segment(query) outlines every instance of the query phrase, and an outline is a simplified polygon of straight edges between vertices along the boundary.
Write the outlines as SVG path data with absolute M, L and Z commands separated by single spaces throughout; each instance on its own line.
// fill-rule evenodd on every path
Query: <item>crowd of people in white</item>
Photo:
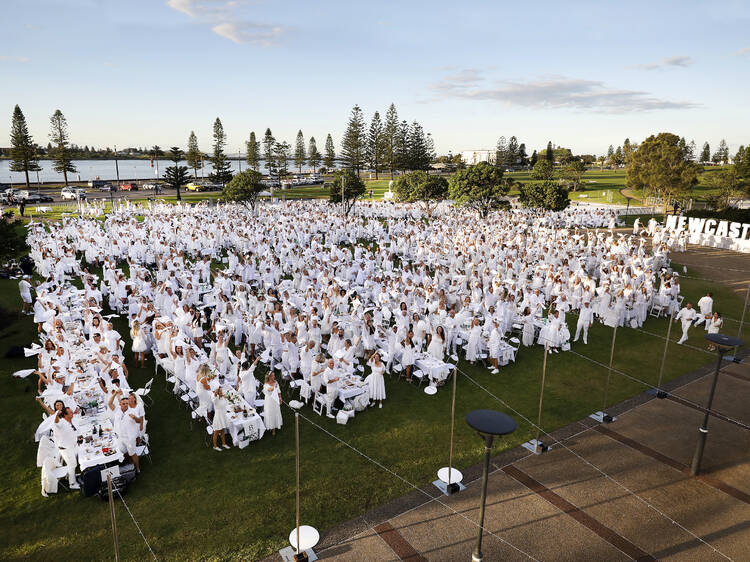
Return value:
M 641 327 L 648 315 L 672 315 L 682 324 L 684 335 L 696 319 L 717 332 L 722 318 L 713 312 L 710 294 L 699 301 L 700 315 L 688 304 L 681 308 L 679 275 L 670 271 L 668 252 L 680 242 L 653 222 L 643 229 L 637 224 L 632 235 L 614 231 L 616 212 L 599 208 L 573 208 L 560 212 L 518 210 L 496 213 L 481 222 L 471 213 L 442 204 L 428 220 L 416 206 L 375 203 L 359 205 L 353 216 L 342 217 L 336 208 L 321 202 L 291 202 L 284 205 L 260 204 L 255 211 L 243 205 L 124 204 L 105 218 L 82 215 L 55 223 L 30 225 L 28 240 L 37 271 L 45 281 L 35 287 L 37 298 L 32 307 L 43 347 L 37 346 L 40 399 L 49 416 L 36 433 L 64 459 L 73 485 L 76 460 L 104 449 L 111 455 L 129 456 L 138 467 L 138 448 L 148 446 L 143 400 L 129 388 L 123 340 L 101 313 L 104 307 L 128 319 L 134 364 L 143 367 L 149 353 L 194 419 L 205 421 L 214 449 L 228 448 L 227 435 L 240 447 L 282 427 L 280 380 L 288 380 L 301 401 L 342 423 L 368 406 L 384 406 L 386 373 L 427 384 L 433 393 L 446 379 L 462 354 L 467 361 L 488 363 L 493 374 L 515 358 L 521 346 L 544 345 L 550 353 L 570 350 L 571 339 L 566 316 L 578 315 L 573 342 L 588 343 L 588 331 L 596 319 L 609 326 Z M 22 299 L 31 305 L 31 284 L 21 281 Z M 94 436 L 87 435 L 86 419 L 93 419 Z

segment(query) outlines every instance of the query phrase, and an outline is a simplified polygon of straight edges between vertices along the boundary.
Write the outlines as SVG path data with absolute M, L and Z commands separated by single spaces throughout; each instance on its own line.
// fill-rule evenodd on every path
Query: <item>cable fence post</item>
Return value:
M 120 558 L 119 551 L 119 545 L 115 511 L 114 503 L 113 498 L 113 491 L 111 479 L 111 474 L 108 472 L 107 477 L 108 495 L 110 511 L 111 522 L 112 526 L 114 543 L 115 555 L 115 561 L 119 562 Z
M 668 347 L 670 340 L 672 326 L 674 319 L 674 310 L 672 310 L 668 323 L 668 328 L 660 369 L 659 376 L 657 384 L 657 394 L 656 394 L 658 398 L 664 398 L 667 396 L 666 392 L 662 391 L 661 388 L 662 381 L 665 363 Z

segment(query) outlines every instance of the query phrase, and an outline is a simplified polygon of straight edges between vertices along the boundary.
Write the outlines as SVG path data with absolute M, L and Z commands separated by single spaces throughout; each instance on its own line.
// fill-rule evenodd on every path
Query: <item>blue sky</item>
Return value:
M 190 130 L 195 130 L 203 150 L 209 150 L 212 122 L 219 115 L 228 134 L 230 152 L 240 149 L 252 129 L 259 135 L 269 126 L 277 138 L 292 142 L 299 128 L 322 144 L 330 131 L 337 146 L 352 106 L 359 103 L 368 119 L 394 102 L 402 119 L 417 120 L 434 136 L 439 152 L 492 148 L 500 135 L 516 135 L 530 150 L 542 148 L 549 139 L 578 153 L 600 154 L 627 137 L 638 142 L 653 132 L 670 131 L 713 147 L 724 137 L 733 151 L 741 144 L 750 144 L 750 32 L 750 2 L 487 2 L 399 1 L 361 2 L 274 0 L 2 0 L 0 26 L 0 145 L 7 146 L 13 105 L 21 105 L 36 141 L 46 143 L 50 115 L 59 107 L 68 119 L 72 142 L 83 145 L 185 145 Z

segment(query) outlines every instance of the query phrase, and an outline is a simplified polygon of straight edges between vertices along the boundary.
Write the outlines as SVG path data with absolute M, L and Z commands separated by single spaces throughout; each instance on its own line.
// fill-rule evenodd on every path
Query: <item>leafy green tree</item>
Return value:
M 353 169 L 358 175 L 363 165 L 366 148 L 365 126 L 362 112 L 358 105 L 355 105 L 351 113 L 349 121 L 342 140 L 341 158 L 345 167 Z
M 262 180 L 262 174 L 255 170 L 250 169 L 236 174 L 228 184 L 223 188 L 222 198 L 228 201 L 243 202 L 255 211 L 258 197 L 266 188 Z
M 300 129 L 297 134 L 295 143 L 294 162 L 298 169 L 298 173 L 302 173 L 302 166 L 306 163 L 307 157 L 303 133 Z
M 622 148 L 623 163 L 627 169 L 632 159 L 632 153 L 636 147 L 631 144 L 629 138 L 625 138 Z
M 648 194 L 662 197 L 665 215 L 670 202 L 683 196 L 696 184 L 699 168 L 695 163 L 686 161 L 679 145 L 679 137 L 670 133 L 660 133 L 656 135 L 652 135 L 643 142 L 634 153 L 631 164 L 626 172 L 626 186 L 632 189 L 642 189 Z
M 711 161 L 711 157 L 710 146 L 708 142 L 705 142 L 702 148 L 700 159 L 701 164 L 702 163 L 706 163 Z
M 180 166 L 179 162 L 183 160 L 185 156 L 182 150 L 177 147 L 171 147 L 169 159 L 175 164 L 167 168 L 164 173 L 165 182 L 172 188 L 176 190 L 176 197 L 179 202 L 181 199 L 181 187 L 188 183 L 189 179 L 188 166 Z
M 11 144 L 10 153 L 11 161 L 9 170 L 15 172 L 24 172 L 26 187 L 29 188 L 29 172 L 38 171 L 42 169 L 38 166 L 37 150 L 31 135 L 28 131 L 26 120 L 19 106 L 16 105 L 13 112 L 11 128 Z
M 744 189 L 750 188 L 750 147 L 740 146 L 734 158 L 734 166 L 736 170 L 740 185 Z
M 728 147 L 726 141 L 722 139 L 717 150 L 714 154 L 712 158 L 714 163 L 727 163 L 729 159 L 729 154 Z
M 326 139 L 325 147 L 324 166 L 329 170 L 334 169 L 336 155 L 333 141 L 331 136 L 329 132 Z
M 531 156 L 529 161 L 529 165 L 533 167 L 535 166 L 538 160 L 538 155 L 536 150 L 534 150 Z
M 231 165 L 228 160 L 224 151 L 226 143 L 226 137 L 223 126 L 218 116 L 214 122 L 213 131 L 213 140 L 214 138 L 213 154 L 210 160 L 213 167 L 213 172 L 209 177 L 212 181 L 223 185 L 229 182 L 232 178 Z
M 546 150 L 545 157 L 553 166 L 555 161 L 553 147 L 551 141 L 548 141 L 548 144 Z
M 399 124 L 398 115 L 394 104 L 392 103 L 387 112 L 383 130 L 384 160 L 384 164 L 390 171 L 391 180 L 393 179 L 395 170 L 398 168 L 397 163 L 396 146 Z
M 249 168 L 257 172 L 260 166 L 260 142 L 256 140 L 256 136 L 253 130 L 250 133 L 249 139 L 246 143 L 246 161 Z
M 503 177 L 503 170 L 486 162 L 481 162 L 477 164 L 455 172 L 449 179 L 449 188 L 448 195 L 456 205 L 469 207 L 477 212 L 480 218 L 486 218 L 493 209 L 508 208 L 509 202 L 505 199 L 513 184 L 512 180 Z
M 309 142 L 308 151 L 308 160 L 311 167 L 314 173 L 316 173 L 320 164 L 322 157 L 321 153 L 318 151 L 316 141 L 314 137 L 311 137 Z
M 438 204 L 445 199 L 448 193 L 448 182 L 443 176 L 433 176 L 422 170 L 416 170 L 400 176 L 394 180 L 393 189 L 396 199 L 401 202 L 416 203 L 421 204 L 426 214 L 430 216 Z
M 364 183 L 356 172 L 351 169 L 338 170 L 334 174 L 334 180 L 330 188 L 329 197 L 329 201 L 333 203 L 343 203 L 343 209 L 344 215 L 348 216 L 350 212 L 354 207 L 356 200 L 364 195 L 366 191 Z
M 742 184 L 742 179 L 738 173 L 736 164 L 719 169 L 712 169 L 707 171 L 702 174 L 700 179 L 702 184 L 709 189 L 716 190 L 717 193 L 708 197 L 708 201 L 709 205 L 720 211 L 725 210 L 744 197 L 744 193 L 741 188 Z
M 289 161 L 291 157 L 291 146 L 286 142 L 277 142 L 274 146 L 273 153 L 273 157 L 277 179 L 280 183 L 288 174 Z
M 541 208 L 553 211 L 559 211 L 565 209 L 569 204 L 568 188 L 553 180 L 545 180 L 538 182 L 529 182 L 519 186 L 520 200 L 524 206 L 534 208 Z
M 575 159 L 567 164 L 562 171 L 561 176 L 571 187 L 572 191 L 576 191 L 581 187 L 582 177 L 587 167 L 581 159 Z
M 188 141 L 186 157 L 187 165 L 194 170 L 194 178 L 198 178 L 198 170 L 202 165 L 203 154 L 201 152 L 198 145 L 197 137 L 193 131 L 191 131 Z
M 67 122 L 61 111 L 57 109 L 51 118 L 51 130 L 49 136 L 55 143 L 55 147 L 51 148 L 50 152 L 54 151 L 53 156 L 54 160 L 53 167 L 55 171 L 64 175 L 64 182 L 67 187 L 68 183 L 68 173 L 75 173 L 77 170 L 72 161 L 72 157 L 69 146 L 68 135 Z
M 547 158 L 537 161 L 532 170 L 530 175 L 532 179 L 537 180 L 551 180 L 554 176 L 554 167 Z
M 378 179 L 378 173 L 384 158 L 383 126 L 378 110 L 373 115 L 368 133 L 366 141 L 366 147 L 365 158 L 369 167 L 375 171 L 375 178 Z

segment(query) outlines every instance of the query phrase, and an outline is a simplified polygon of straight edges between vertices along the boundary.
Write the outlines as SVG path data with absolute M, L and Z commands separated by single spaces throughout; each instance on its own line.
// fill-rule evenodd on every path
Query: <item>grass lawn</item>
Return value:
M 143 460 L 143 473 L 124 497 L 159 559 L 256 559 L 286 545 L 286 537 L 294 525 L 294 438 L 292 414 L 284 407 L 284 428 L 274 437 L 269 435 L 245 448 L 216 453 L 204 444 L 205 428 L 197 425 L 190 429 L 188 412 L 164 386 L 162 374 L 153 385 L 154 405 L 147 410 L 154 463 Z M 4 400 L 0 413 L 3 485 L 0 503 L 0 559 L 113 559 L 112 539 L 107 503 L 66 491 L 47 499 L 41 497 L 33 431 L 41 420 L 41 410 L 34 401 L 36 380 L 11 378 L 11 372 L 36 365 L 34 359 L 6 359 L 8 348 L 35 342 L 35 328 L 30 317 L 17 316 L 21 304 L 15 280 L 0 280 L 0 392 Z M 302 414 L 418 486 L 433 481 L 437 469 L 447 463 L 450 392 L 445 386 L 432 398 L 402 380 L 386 378 L 388 398 L 383 409 L 369 409 L 342 426 L 305 408 Z M 323 530 L 410 491 L 410 487 L 303 420 L 301 424 L 302 521 Z M 601 409 L 607 370 L 569 352 L 549 356 L 542 425 L 549 431 Z M 521 350 L 516 363 L 502 369 L 499 376 L 462 362 L 461 369 L 535 421 L 543 354 L 540 346 Z M 655 385 L 665 340 L 627 328 L 618 331 L 614 367 Z M 454 463 L 459 469 L 482 461 L 482 444 L 463 422 L 466 412 L 478 408 L 503 409 L 495 400 L 460 375 L 458 385 Z M 116 502 L 121 553 L 124 560 L 149 560 L 149 552 L 121 503 Z M 713 355 L 671 343 L 664 378 L 671 379 L 713 361 Z M 608 362 L 612 331 L 597 323 L 590 332 L 589 345 L 574 344 L 573 350 L 604 364 Z M 137 389 L 153 376 L 153 361 L 144 370 L 133 367 L 126 321 L 115 318 L 115 326 L 125 338 L 131 385 Z M 611 379 L 610 405 L 643 391 L 645 386 L 615 374 Z M 716 308 L 734 317 L 743 303 L 730 289 L 713 285 Z M 496 445 L 496 450 L 513 447 L 535 435 L 535 430 L 520 419 L 518 432 Z M 706 281 L 683 280 L 683 293 L 694 302 L 706 291 Z M 644 329 L 665 335 L 667 322 L 650 318 Z M 702 330 L 696 331 L 688 343 L 703 347 Z M 736 333 L 737 325 L 727 321 L 728 333 Z M 575 318 L 569 315 L 569 326 L 575 328 Z M 672 340 L 679 338 L 679 330 L 672 330 Z M 283 398 L 292 399 L 287 386 Z

